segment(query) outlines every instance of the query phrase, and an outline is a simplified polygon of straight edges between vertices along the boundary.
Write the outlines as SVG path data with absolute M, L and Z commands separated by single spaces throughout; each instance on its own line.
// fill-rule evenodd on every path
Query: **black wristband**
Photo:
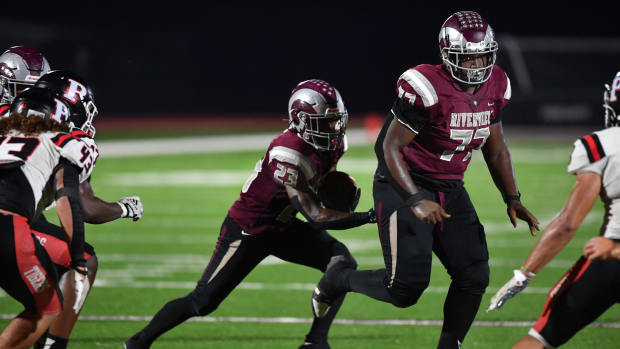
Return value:
M 422 192 L 418 191 L 417 193 L 410 196 L 405 202 L 407 206 L 411 206 L 415 204 L 424 199 Z
M 521 195 L 519 191 L 518 194 L 519 195 L 508 195 L 504 196 L 504 201 L 507 205 L 508 204 L 512 201 L 516 201 L 520 202 L 520 199 Z

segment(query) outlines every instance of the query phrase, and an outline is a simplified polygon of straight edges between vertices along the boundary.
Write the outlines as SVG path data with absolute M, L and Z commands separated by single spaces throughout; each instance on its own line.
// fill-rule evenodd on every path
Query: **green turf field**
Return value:
M 152 316 L 165 302 L 189 292 L 200 277 L 214 247 L 221 223 L 230 205 L 237 197 L 243 183 L 265 150 L 247 152 L 141 157 L 100 158 L 92 182 L 96 195 L 109 200 L 130 195 L 141 195 L 145 208 L 143 220 L 135 223 L 124 220 L 96 226 L 87 226 L 87 240 L 96 248 L 100 262 L 97 284 L 88 299 L 82 315 L 92 317 L 77 323 L 69 348 L 121 348 L 124 340 L 147 323 L 139 317 Z M 287 264 L 275 259 L 267 259 L 203 322 L 185 323 L 161 337 L 152 348 L 298 348 L 309 327 L 311 289 L 321 276 L 319 272 L 302 266 Z M 468 170 L 465 182 L 486 230 L 491 260 L 491 283 L 474 325 L 464 343 L 464 348 L 508 348 L 528 331 L 528 324 L 538 318 L 548 290 L 577 259 L 585 242 L 597 233 L 602 221 L 603 205 L 597 203 L 572 242 L 530 285 L 526 291 L 512 300 L 499 312 L 485 313 L 489 298 L 512 274 L 512 269 L 520 265 L 538 238 L 531 238 L 524 222 L 513 230 L 505 212 L 505 207 L 480 155 L 476 154 Z M 439 262 L 434 261 L 431 285 L 417 305 L 407 309 L 401 309 L 354 294 L 348 296 L 338 316 L 338 320 L 402 320 L 391 325 L 335 323 L 329 340 L 333 348 L 434 348 L 439 334 L 443 300 L 450 280 Z M 563 205 L 574 182 L 574 177 L 565 173 L 571 142 L 537 144 L 514 142 L 511 146 L 519 188 L 525 205 L 546 225 Z M 383 263 L 375 226 L 369 225 L 347 231 L 333 231 L 333 235 L 347 244 L 363 269 L 382 267 Z M 341 162 L 340 169 L 351 173 L 362 187 L 362 199 L 358 208 L 365 210 L 371 207 L 371 180 L 376 164 L 371 146 L 351 148 Z M 617 348 L 620 341 L 620 331 L 616 328 L 586 328 L 569 342 L 565 348 Z M 22 306 L 3 293 L 0 299 L 0 314 L 13 314 L 21 311 Z M 598 319 L 597 323 L 620 323 L 620 308 L 614 307 Z M 408 324 L 405 320 L 417 320 L 419 324 Z M 3 327 L 9 320 L 0 320 Z

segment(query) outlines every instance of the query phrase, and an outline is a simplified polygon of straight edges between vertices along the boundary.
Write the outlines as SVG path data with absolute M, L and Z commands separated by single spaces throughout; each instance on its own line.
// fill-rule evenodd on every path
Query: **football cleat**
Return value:
M 332 302 L 337 299 L 342 295 L 347 292 L 346 288 L 342 284 L 344 280 L 343 278 L 347 269 L 354 270 L 343 255 L 332 256 L 324 274 L 315 288 L 312 295 L 312 310 L 315 317 L 320 318 L 324 317 L 329 312 Z
M 138 332 L 124 342 L 124 349 L 145 349 L 150 347 L 150 345 L 143 345 L 139 340 L 142 334 L 142 332 Z
M 298 348 L 301 349 L 331 349 L 331 347 L 325 342 L 316 342 L 318 343 L 306 341 Z

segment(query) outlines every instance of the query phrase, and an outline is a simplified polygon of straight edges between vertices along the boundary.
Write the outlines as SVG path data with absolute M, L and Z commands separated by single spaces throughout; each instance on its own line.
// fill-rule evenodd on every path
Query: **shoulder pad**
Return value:
M 312 179 L 315 175 L 316 171 L 314 167 L 304 154 L 296 150 L 283 146 L 276 146 L 269 150 L 268 157 L 268 163 L 270 163 L 274 160 L 281 162 L 290 164 L 296 167 L 299 167 L 301 171 L 304 175 L 307 180 Z
M 585 136 L 575 141 L 573 151 L 572 151 L 568 168 L 568 172 L 574 174 L 579 170 L 588 165 L 600 160 L 606 156 L 597 134 L 593 133 L 593 134 Z
M 422 102 L 423 108 L 428 108 L 438 103 L 438 97 L 435 88 L 427 77 L 421 72 L 420 72 L 419 66 L 407 70 L 402 74 L 400 76 L 397 83 L 397 90 L 399 98 L 401 98 L 409 102 L 410 104 L 414 104 L 417 95 L 419 96 Z
M 95 162 L 98 156 L 98 152 L 95 145 L 94 149 L 87 143 L 70 134 L 60 133 L 58 135 L 52 138 L 52 140 L 56 146 L 60 149 L 60 155 L 68 160 L 77 167 L 81 169 L 79 176 L 79 181 L 81 183 L 88 179 L 90 176 L 94 167 Z

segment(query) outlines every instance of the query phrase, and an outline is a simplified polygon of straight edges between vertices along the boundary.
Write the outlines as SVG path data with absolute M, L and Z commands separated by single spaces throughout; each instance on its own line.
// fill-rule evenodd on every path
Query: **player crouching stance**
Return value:
M 0 285 L 7 293 L 24 305 L 25 310 L 17 316 L 5 327 L 0 335 L 0 348 L 25 348 L 32 345 L 60 312 L 63 306 L 62 294 L 58 288 L 58 275 L 53 262 L 39 241 L 31 232 L 29 222 L 39 215 L 42 209 L 55 200 L 59 217 L 64 229 L 70 252 L 72 272 L 66 274 L 77 283 L 75 302 L 67 305 L 75 310 L 80 308 L 89 287 L 86 277 L 87 271 L 84 258 L 84 229 L 78 191 L 79 180 L 87 173 L 80 160 L 82 144 L 77 138 L 60 145 L 56 144 L 58 139 L 67 135 L 69 130 L 56 110 L 68 107 L 48 90 L 31 88 L 26 102 L 7 118 L 0 119 L 0 182 L 0 236 L 2 243 Z
M 555 348 L 564 344 L 581 329 L 592 322 L 610 307 L 620 301 L 620 260 L 612 258 L 613 240 L 620 241 L 620 132 L 618 114 L 620 110 L 620 71 L 613 80 L 612 86 L 607 85 L 604 95 L 605 123 L 606 129 L 585 136 L 575 141 L 568 168 L 568 172 L 576 175 L 576 183 L 563 210 L 549 223 L 542 236 L 520 269 L 514 271 L 514 277 L 505 284 L 492 298 L 487 311 L 501 308 L 507 300 L 523 290 L 538 272 L 558 254 L 570 241 L 599 196 L 605 205 L 605 222 L 601 231 L 603 237 L 590 241 L 585 248 L 585 253 L 551 290 L 541 315 L 533 327 L 513 348 Z M 608 259 L 595 259 L 602 257 Z
M 346 149 L 345 131 L 348 115 L 339 92 L 330 84 L 321 80 L 309 80 L 301 83 L 293 90 L 288 103 L 290 127 L 271 142 L 264 157 L 258 161 L 253 172 L 243 187 L 239 199 L 234 202 L 222 224 L 220 235 L 211 259 L 195 289 L 188 295 L 169 302 L 157 313 L 148 325 L 125 342 L 126 349 L 149 348 L 152 342 L 160 335 L 194 316 L 203 316 L 213 312 L 235 287 L 267 256 L 272 255 L 283 260 L 325 271 L 332 257 L 344 260 L 355 269 L 356 263 L 346 246 L 327 233 L 326 229 L 346 229 L 374 221 L 374 211 L 358 213 L 343 212 L 321 207 L 315 198 L 317 183 L 328 173 L 335 170 L 338 161 Z M 332 303 L 333 316 L 315 320 L 302 348 L 328 348 L 327 334 L 336 312 L 345 297 L 341 297 Z M 295 217 L 298 210 L 309 222 L 302 222 Z

